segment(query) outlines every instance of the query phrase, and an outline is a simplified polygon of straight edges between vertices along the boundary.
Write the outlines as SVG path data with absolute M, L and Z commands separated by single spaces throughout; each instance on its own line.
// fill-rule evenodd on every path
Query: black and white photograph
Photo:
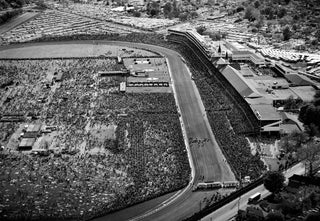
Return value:
M 264 221 L 320 221 L 320 0 L 0 0 L 0 221 Z

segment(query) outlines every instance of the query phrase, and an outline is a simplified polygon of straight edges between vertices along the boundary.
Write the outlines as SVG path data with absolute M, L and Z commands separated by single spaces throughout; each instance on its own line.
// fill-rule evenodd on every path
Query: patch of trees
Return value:
M 147 14 L 148 14 L 152 17 L 159 15 L 160 11 L 160 5 L 159 3 L 154 1 L 155 2 L 149 2 L 147 5 Z
M 303 104 L 303 100 L 301 98 L 295 99 L 294 100 L 293 96 L 290 96 L 289 98 L 284 101 L 284 109 L 287 110 L 296 110 L 300 108 Z
M 300 121 L 303 122 L 306 129 L 308 133 L 312 136 L 319 135 L 320 123 L 320 91 L 317 91 L 312 102 L 311 103 L 304 106 L 300 109 L 299 118 Z
M 0 25 L 5 23 L 11 19 L 12 18 L 22 13 L 22 9 L 18 9 L 14 10 L 8 11 L 1 15 L 0 16 Z
M 29 3 L 29 0 L 0 0 L 0 9 L 7 9 L 11 7 L 12 8 L 19 8 L 23 7 L 26 3 Z
M 284 186 L 285 177 L 284 176 L 281 172 L 273 171 L 269 171 L 268 173 L 267 171 L 264 181 L 264 185 L 267 190 L 274 194 L 278 194 L 282 189 Z
M 38 9 L 47 9 L 48 7 L 44 1 L 45 0 L 39 0 L 36 2 L 35 3 Z
M 195 11 L 188 11 L 182 12 L 179 8 L 176 1 L 171 2 L 168 2 L 164 5 L 163 9 L 163 13 L 165 17 L 170 19 L 174 18 L 178 18 L 182 21 L 185 21 L 196 18 L 198 17 L 198 13 Z
M 196 30 L 200 35 L 204 35 L 202 34 L 206 31 L 206 27 L 204 26 L 198 26 L 196 29 Z

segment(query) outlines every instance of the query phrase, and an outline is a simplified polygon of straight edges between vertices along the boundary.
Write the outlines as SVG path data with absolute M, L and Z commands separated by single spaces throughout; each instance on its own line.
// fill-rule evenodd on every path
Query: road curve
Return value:
M 194 165 L 194 182 L 173 197 L 171 195 L 171 200 L 167 201 L 168 198 L 162 198 L 167 203 L 165 205 L 160 201 L 152 205 L 158 205 L 150 209 L 150 206 L 145 208 L 140 204 L 133 206 L 135 209 L 131 208 L 131 212 L 127 214 L 122 214 L 120 219 L 111 214 L 95 219 L 100 221 L 105 220 L 167 220 L 182 220 L 201 210 L 202 200 L 211 193 L 203 192 L 191 192 L 192 184 L 207 181 L 229 181 L 236 180 L 220 149 L 218 146 L 207 119 L 203 104 L 195 84 L 191 79 L 191 75 L 189 70 L 177 52 L 169 49 L 153 45 L 125 42 L 103 41 L 90 41 L 75 41 L 25 44 L 23 45 L 12 45 L 3 48 L 26 47 L 29 45 L 39 45 L 54 44 L 61 48 L 65 44 L 76 43 L 80 44 L 84 43 L 117 45 L 122 46 L 146 49 L 160 53 L 167 58 L 168 63 L 171 73 L 174 88 L 176 92 L 176 97 L 181 113 L 182 120 L 185 128 L 187 138 L 192 139 L 209 139 L 202 145 L 194 144 L 190 144 L 190 151 Z M 122 213 L 127 213 L 125 208 Z M 145 206 L 148 202 L 143 203 Z

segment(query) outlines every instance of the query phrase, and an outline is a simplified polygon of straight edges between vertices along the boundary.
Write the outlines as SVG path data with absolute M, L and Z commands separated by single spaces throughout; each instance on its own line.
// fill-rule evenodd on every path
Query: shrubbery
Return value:
M 1 15 L 0 16 L 0 25 L 6 23 L 8 21 L 12 18 L 22 13 L 22 9 L 18 9 L 10 11 L 9 11 Z

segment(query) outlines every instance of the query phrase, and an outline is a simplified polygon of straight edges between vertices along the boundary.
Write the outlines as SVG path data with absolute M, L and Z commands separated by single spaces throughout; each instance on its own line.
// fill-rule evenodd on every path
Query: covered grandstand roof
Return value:
M 315 82 L 311 80 L 307 77 L 306 76 L 295 73 L 291 73 L 293 74 L 287 74 L 283 76 L 291 83 L 295 85 L 302 86 L 307 86 L 316 85 L 316 83 Z
M 257 65 L 264 64 L 265 64 L 265 62 L 264 58 L 258 55 L 253 52 L 249 51 L 233 51 L 232 54 L 232 59 L 235 60 L 248 60 Z
M 280 127 L 280 132 L 283 134 L 289 134 L 295 132 L 299 132 L 301 131 L 299 127 L 295 124 L 281 124 Z
M 227 65 L 230 63 L 228 61 L 220 57 L 215 63 L 216 66 L 220 65 L 218 66 L 223 65 Z
M 238 92 L 241 96 L 250 98 L 261 97 L 261 96 L 257 90 L 249 84 L 239 71 L 229 65 L 221 71 L 223 72 L 222 73 L 226 78 Z
M 280 115 L 272 105 L 268 104 L 251 104 L 250 106 L 254 113 L 259 113 L 260 119 L 262 121 L 279 121 L 281 120 L 281 116 Z
M 273 100 L 271 99 L 267 99 L 263 97 L 258 97 L 260 98 L 245 98 L 245 99 L 247 102 L 248 103 L 251 105 L 251 104 L 254 105 L 260 105 L 258 104 L 263 105 L 261 104 L 266 105 L 271 105 L 273 104 Z
M 303 101 L 308 102 L 312 101 L 314 96 L 316 92 L 316 90 L 311 86 L 301 86 L 297 87 L 291 87 L 290 89 L 299 97 L 303 100 Z

